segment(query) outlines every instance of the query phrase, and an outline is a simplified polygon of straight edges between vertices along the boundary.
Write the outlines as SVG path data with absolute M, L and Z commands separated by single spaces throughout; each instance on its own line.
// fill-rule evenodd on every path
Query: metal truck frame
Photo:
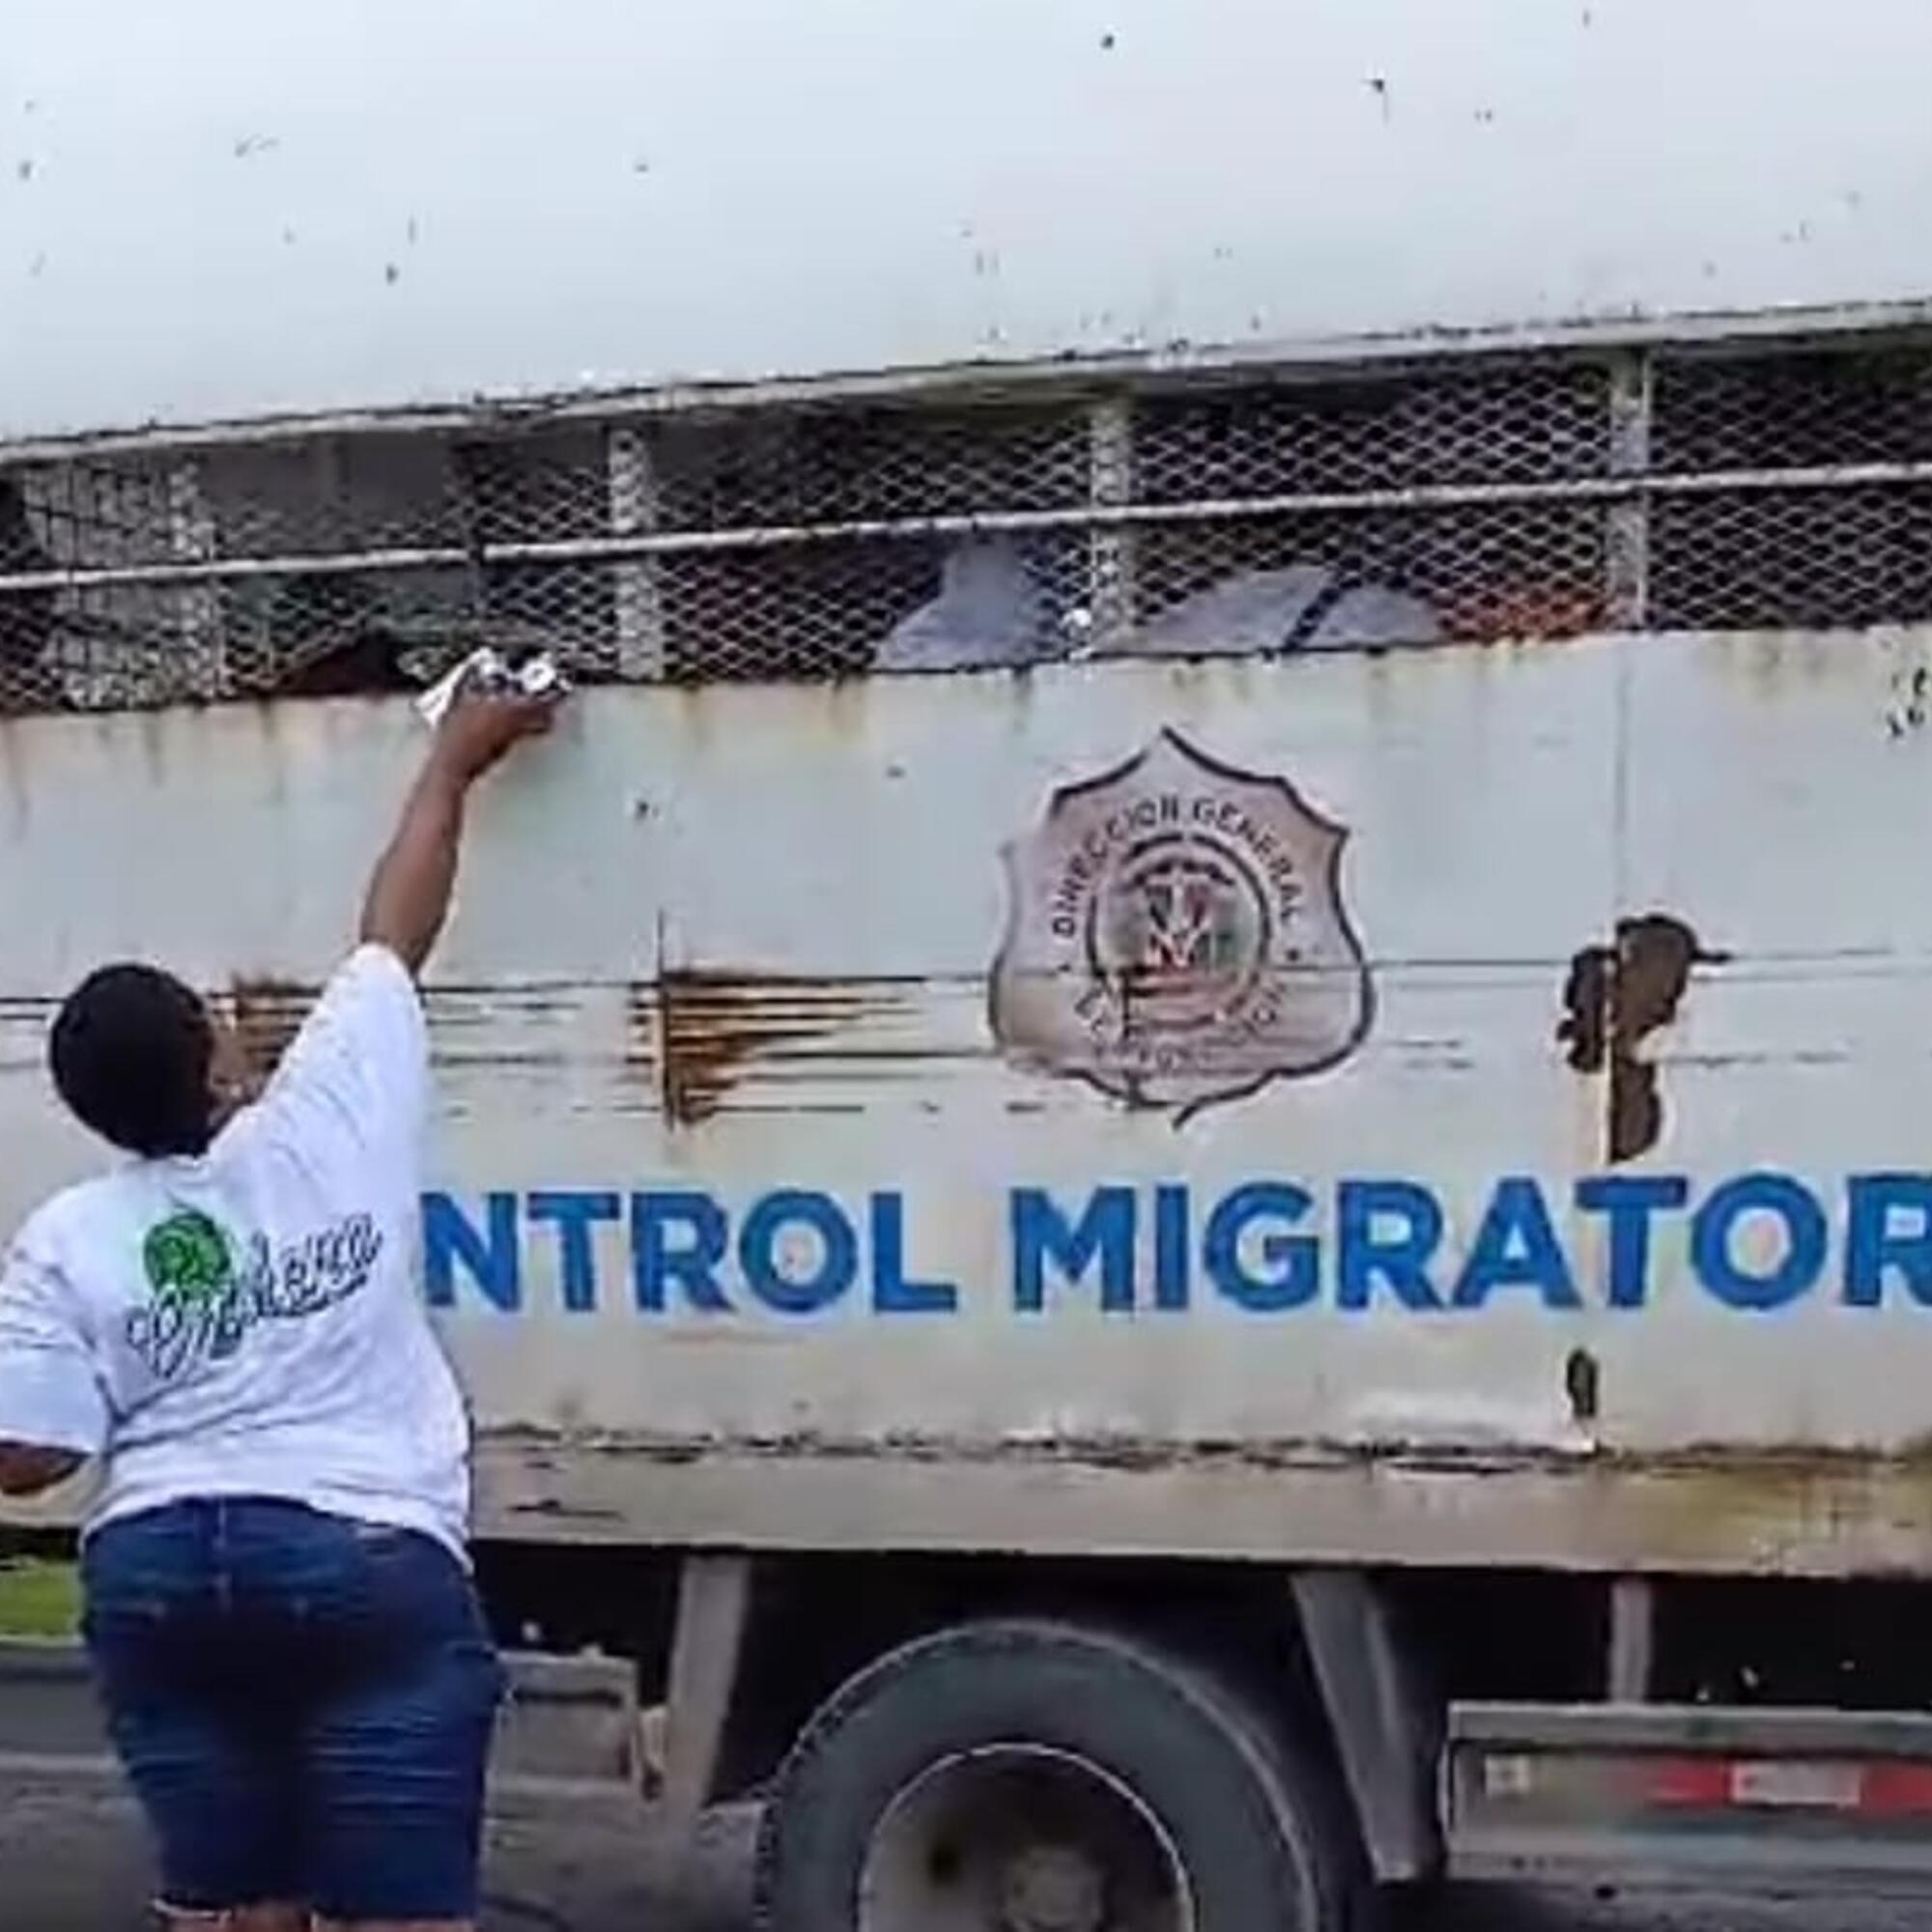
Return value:
M 54 905 L 75 849 L 140 787 L 145 835 L 173 851 L 276 811 L 313 869 L 279 933 L 217 957 L 174 891 L 17 944 L 1 1014 L 10 1123 L 26 1135 L 34 1039 L 73 947 L 130 937 L 185 949 L 271 1056 L 299 1013 L 359 819 L 415 729 L 400 693 L 482 638 L 558 650 L 587 687 L 582 731 L 601 808 L 575 885 L 556 795 L 505 809 L 495 864 L 539 881 L 508 924 L 465 926 L 431 1004 L 450 1110 L 440 1189 L 425 1202 L 425 1279 L 479 1403 L 482 1577 L 507 1636 L 620 1663 L 529 1667 L 675 1835 L 720 1797 L 764 1793 L 763 1910 L 781 1928 L 876 1927 L 1340 1926 L 1363 1889 L 1463 1873 L 1764 1872 L 1837 1885 L 1924 1878 L 1932 1759 L 1914 1664 L 1932 1519 L 1911 1357 L 1932 1287 L 1932 1179 L 1912 1165 L 1910 1043 L 1924 989 L 1916 918 L 1846 883 L 1813 943 L 1740 890 L 1716 926 L 1656 882 L 1729 877 L 1753 821 L 1815 896 L 1831 874 L 1796 828 L 1828 809 L 1778 758 L 1827 776 L 1850 868 L 1916 854 L 1931 639 L 1932 316 L 1907 308 L 1528 331 L 623 393 L 19 443 L 0 454 L 0 753 L 14 807 L 0 864 L 11 902 Z M 1304 921 L 1293 955 L 1252 939 L 1246 1032 L 1192 1012 L 1211 934 L 1127 989 L 1157 1017 L 1097 1030 L 1056 944 L 1113 947 L 1077 866 L 1195 785 L 1211 833 Z M 828 967 L 770 958 L 713 838 L 777 838 L 773 921 L 827 888 L 811 810 L 891 812 L 913 828 L 968 797 L 1008 849 L 1007 907 L 978 956 L 853 937 Z M 1375 880 L 1341 850 L 1386 828 L 1326 813 L 1410 754 L 1445 826 L 1458 773 L 1512 823 L 1499 746 L 1542 790 L 1554 879 L 1588 874 L 1575 929 L 1465 881 L 1495 928 L 1479 957 L 1391 937 L 1428 865 Z M 1348 1157 L 1250 1158 L 1223 1130 L 1382 1078 L 1398 1113 L 1489 1073 L 1529 1122 L 1536 1168 L 1359 1169 Z M 1017 558 L 1030 585 L 1009 627 L 884 661 L 961 554 Z M 1048 1128 L 1107 1150 L 1051 1172 L 983 1160 L 936 1219 L 886 1169 L 935 1175 L 998 1124 L 1033 1160 Z M 1266 573 L 1275 633 L 1161 633 L 1193 599 Z M 760 1114 L 828 1149 L 876 1109 L 873 1171 L 779 1172 Z M 591 918 L 639 837 L 658 837 L 664 904 Z M 1241 1378 L 1262 1320 L 1305 1320 L 1277 1393 Z M 1427 632 L 1325 629 L 1349 597 L 1394 591 Z M 996 887 L 935 868 L 910 922 L 963 895 L 977 933 Z M 1784 1113 L 1789 1173 L 1735 1122 L 1769 1094 Z M 1160 1336 L 1212 1306 L 1207 1352 L 1163 1370 Z M 74 1148 L 22 1139 L 22 1193 L 71 1169 Z M 919 1152 L 920 1106 L 976 1122 L 939 1156 Z M 1435 1030 L 1408 1031 L 1401 975 L 1430 977 Z M 1810 1617 L 1843 1626 L 1840 1657 L 1781 1640 Z M 1868 1121 L 1848 1127 L 1833 1068 L 1872 1081 Z M 535 1136 L 603 1172 L 528 1174 Z M 1735 1017 L 1673 1049 L 1682 1011 L 1721 1006 Z M 1003 1362 L 1065 1321 L 1045 1371 Z M 1482 1138 L 1482 1102 L 1434 1131 Z M 638 1135 L 648 1178 L 605 1152 Z

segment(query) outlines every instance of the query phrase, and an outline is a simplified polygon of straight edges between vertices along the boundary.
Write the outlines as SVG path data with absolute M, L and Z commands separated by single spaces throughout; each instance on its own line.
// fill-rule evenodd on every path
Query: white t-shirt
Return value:
M 22 1228 L 0 1280 L 0 1437 L 104 1457 L 104 1480 L 88 1527 L 182 1499 L 246 1495 L 298 1501 L 334 1516 L 425 1531 L 462 1554 L 469 1518 L 468 1416 L 416 1289 L 421 1151 L 429 1091 L 427 1037 L 419 997 L 408 971 L 386 948 L 364 946 L 336 974 L 260 1102 L 233 1119 L 204 1157 L 139 1162 L 58 1195 Z

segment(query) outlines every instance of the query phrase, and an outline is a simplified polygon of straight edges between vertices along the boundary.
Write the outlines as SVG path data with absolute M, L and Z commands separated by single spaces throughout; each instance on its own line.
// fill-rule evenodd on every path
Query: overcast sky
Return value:
M 1161 343 L 1284 340 L 1332 332 L 1932 294 L 1930 7 L 1913 0 L 5 0 L 0 55 L 0 434 L 719 374 L 758 375 Z

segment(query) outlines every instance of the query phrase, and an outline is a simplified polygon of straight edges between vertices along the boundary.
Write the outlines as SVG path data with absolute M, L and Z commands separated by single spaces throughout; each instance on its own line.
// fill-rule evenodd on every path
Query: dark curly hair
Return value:
M 121 1150 L 148 1158 L 201 1154 L 212 1143 L 214 1112 L 209 1076 L 215 1037 L 208 1009 L 193 991 L 170 976 L 147 966 L 121 963 L 96 971 L 68 998 L 53 1027 L 48 1057 L 55 1085 L 69 1108 L 89 1128 Z

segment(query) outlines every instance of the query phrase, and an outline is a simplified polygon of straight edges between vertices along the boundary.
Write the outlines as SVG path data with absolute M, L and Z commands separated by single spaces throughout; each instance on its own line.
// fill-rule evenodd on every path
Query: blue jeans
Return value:
M 332 1919 L 468 1919 L 476 1914 L 485 1768 L 503 1678 L 468 1573 L 440 1544 L 411 1532 L 367 1526 L 272 1500 L 204 1500 L 178 1504 L 106 1525 L 84 1549 L 85 1630 L 116 1745 L 158 1842 L 166 1904 L 211 1912 L 286 1899 Z

